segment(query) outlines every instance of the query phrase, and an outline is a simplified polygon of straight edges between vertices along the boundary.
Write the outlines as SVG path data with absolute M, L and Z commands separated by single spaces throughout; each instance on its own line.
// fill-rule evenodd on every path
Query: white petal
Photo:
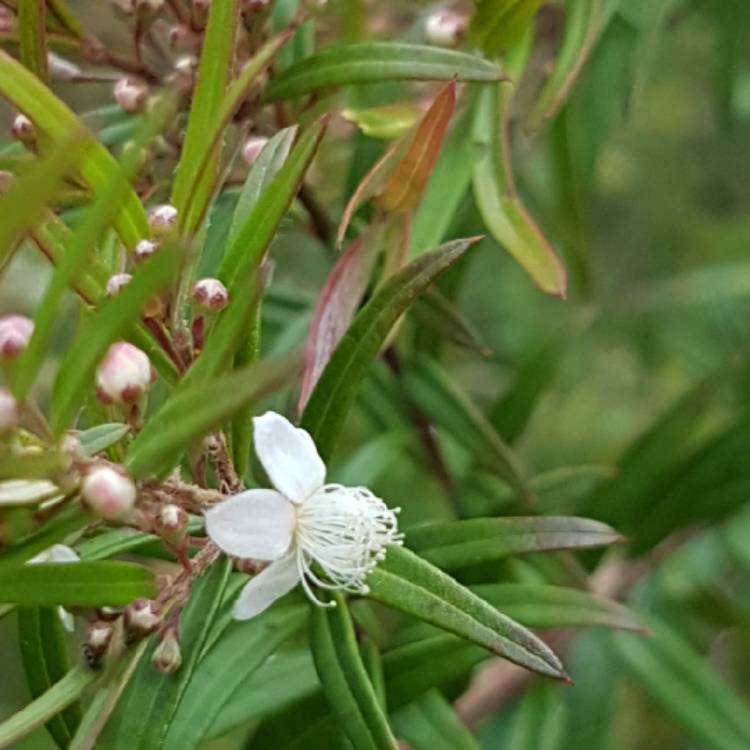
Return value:
M 283 496 L 274 490 L 262 489 L 254 489 L 236 495 L 207 510 L 205 514 L 206 531 L 209 537 L 226 553 L 237 557 L 268 561 L 278 559 L 286 553 L 291 543 L 295 524 L 295 513 L 292 504 Z
M 71 548 L 66 545 L 60 544 L 53 544 L 47 551 L 49 554 L 49 561 L 52 562 L 59 563 L 78 562 L 80 559 L 79 555 Z
M 58 606 L 58 615 L 61 622 L 66 631 L 71 632 L 71 633 L 75 631 L 75 623 L 73 615 L 68 611 L 61 606 Z
M 256 453 L 271 481 L 278 491 L 294 502 L 301 503 L 322 486 L 325 480 L 325 466 L 310 435 L 302 429 L 297 428 L 281 415 L 270 411 L 263 415 L 254 419 L 254 441 Z
M 244 587 L 234 605 L 233 612 L 233 617 L 238 620 L 250 619 L 263 611 L 275 601 L 290 591 L 299 581 L 299 573 L 296 562 L 296 554 L 291 554 L 273 563 L 250 580 Z

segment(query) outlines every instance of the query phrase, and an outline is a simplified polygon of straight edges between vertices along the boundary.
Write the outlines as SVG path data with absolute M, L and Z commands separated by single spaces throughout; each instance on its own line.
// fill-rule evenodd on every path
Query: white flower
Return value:
M 80 559 L 77 553 L 71 548 L 62 544 L 55 544 L 27 561 L 28 564 L 45 563 L 67 563 L 78 562 Z M 65 629 L 70 632 L 74 631 L 75 627 L 73 615 L 61 606 L 58 607 L 58 615 Z
M 273 411 L 253 420 L 256 453 L 275 489 L 254 489 L 236 495 L 208 510 L 205 515 L 207 535 L 226 553 L 239 558 L 267 561 L 272 563 L 247 583 L 234 605 L 235 619 L 247 619 L 257 615 L 300 582 L 311 601 L 322 606 L 331 606 L 315 597 L 312 586 L 361 594 L 367 594 L 366 577 L 385 556 L 387 545 L 402 543 L 397 528 L 396 513 L 364 487 L 346 487 L 336 484 L 324 484 L 326 469 L 309 434 Z

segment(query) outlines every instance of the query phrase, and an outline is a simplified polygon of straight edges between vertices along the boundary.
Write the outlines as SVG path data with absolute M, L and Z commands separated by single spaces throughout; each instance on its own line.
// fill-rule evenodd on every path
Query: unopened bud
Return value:
M 126 285 L 132 280 L 132 276 L 127 273 L 122 273 L 112 276 L 108 281 L 106 287 L 106 293 L 108 297 L 115 297 L 122 289 Z
M 247 139 L 243 145 L 241 151 L 241 155 L 244 161 L 249 165 L 253 163 L 268 142 L 267 138 L 258 136 L 254 136 Z
M 195 284 L 192 291 L 192 297 L 195 303 L 207 312 L 218 312 L 224 309 L 229 303 L 229 295 L 227 290 L 223 283 L 217 279 L 213 278 L 204 278 Z
M 14 429 L 18 424 L 20 417 L 20 411 L 17 401 L 7 389 L 0 387 L 0 435 L 7 433 Z
M 97 392 L 101 400 L 106 403 L 129 404 L 136 402 L 150 387 L 155 379 L 155 375 L 147 355 L 138 348 L 127 342 L 118 342 L 111 345 L 105 356 L 98 366 L 96 374 Z
M 126 77 L 118 80 L 113 89 L 113 95 L 115 100 L 120 107 L 127 112 L 134 113 L 142 110 L 146 104 L 149 94 L 149 88 L 146 83 L 138 79 L 131 77 Z
M 125 620 L 127 628 L 131 635 L 140 637 L 151 633 L 159 626 L 161 619 L 157 604 L 153 600 L 145 599 L 139 599 L 129 605 L 125 611 Z
M 128 519 L 134 509 L 137 493 L 135 485 L 130 477 L 122 470 L 118 470 L 108 465 L 100 465 L 94 467 L 84 478 L 81 488 L 81 496 L 84 502 L 95 514 L 108 521 L 123 521 Z
M 112 638 L 113 632 L 112 626 L 107 622 L 98 620 L 90 624 L 87 632 L 86 645 L 92 649 L 96 653 L 101 654 L 106 650 Z
M 159 247 L 158 243 L 152 240 L 146 239 L 141 239 L 136 245 L 134 253 L 134 257 L 137 264 L 145 261 L 155 254 Z
M 75 81 L 83 75 L 82 69 L 72 62 L 50 51 L 47 57 L 50 76 L 53 80 L 70 81 Z
M 447 10 L 443 10 L 430 14 L 425 21 L 425 35 L 429 43 L 438 46 L 450 47 L 454 46 L 459 42 L 465 31 L 466 25 L 466 21 L 462 16 Z
M 176 225 L 178 213 L 177 209 L 171 204 L 164 204 L 151 208 L 148 214 L 149 225 L 152 233 L 155 237 L 162 237 L 167 235 L 173 230 Z
M 169 627 L 164 634 L 161 641 L 153 653 L 151 661 L 153 666 L 159 671 L 165 673 L 172 673 L 179 669 L 181 662 L 181 652 L 176 630 L 174 627 Z
M 14 119 L 11 128 L 11 133 L 14 138 L 24 143 L 32 142 L 36 136 L 36 129 L 33 123 L 26 115 L 19 113 Z
M 26 348 L 33 332 L 33 323 L 29 318 L 19 315 L 7 315 L 0 318 L 0 362 L 14 359 L 20 355 Z
M 155 520 L 155 531 L 167 542 L 174 547 L 180 547 L 186 536 L 189 518 L 187 512 L 182 508 L 174 504 L 167 504 L 161 508 L 158 515 Z

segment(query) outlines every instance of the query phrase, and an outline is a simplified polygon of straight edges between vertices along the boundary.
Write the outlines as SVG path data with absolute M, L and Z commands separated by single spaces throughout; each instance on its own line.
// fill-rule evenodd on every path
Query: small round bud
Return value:
M 0 435 L 10 432 L 17 426 L 20 418 L 20 410 L 17 401 L 7 389 L 0 387 Z
M 81 486 L 81 495 L 84 502 L 92 511 L 105 520 L 114 522 L 127 520 L 134 508 L 137 495 L 137 490 L 131 478 L 121 470 L 109 465 L 97 465 L 85 477 Z
M 35 138 L 36 134 L 36 129 L 33 123 L 25 114 L 19 113 L 14 119 L 11 128 L 11 133 L 14 138 L 24 143 L 32 142 Z
M 147 355 L 138 348 L 127 342 L 117 342 L 110 347 L 97 369 L 96 375 L 97 391 L 100 398 L 106 403 L 129 404 L 134 403 L 149 389 L 154 379 L 154 373 Z
M 177 633 L 175 627 L 169 627 L 164 634 L 161 641 L 153 653 L 151 661 L 153 666 L 159 671 L 165 673 L 172 673 L 179 669 L 181 662 L 181 652 Z
M 145 599 L 138 599 L 126 608 L 125 613 L 125 619 L 126 625 L 131 635 L 138 636 L 145 636 L 156 630 L 161 620 L 157 604 L 153 600 Z
M 456 45 L 460 40 L 464 33 L 466 26 L 466 22 L 464 18 L 457 14 L 447 10 L 442 10 L 431 14 L 427 18 L 425 22 L 425 35 L 429 43 L 438 46 L 451 47 Z
M 268 142 L 267 138 L 258 136 L 254 136 L 247 139 L 243 145 L 241 151 L 241 155 L 243 159 L 248 165 L 252 165 L 255 160 Z
M 186 537 L 189 518 L 187 512 L 182 508 L 174 504 L 167 504 L 161 508 L 159 513 L 155 520 L 155 531 L 167 542 L 175 547 L 179 547 Z
M 141 239 L 136 245 L 134 253 L 134 256 L 136 263 L 141 263 L 148 259 L 156 253 L 159 247 L 158 243 L 152 240 L 146 239 Z
M 110 645 L 114 632 L 111 624 L 103 620 L 97 620 L 90 624 L 87 631 L 86 639 L 83 645 L 83 650 L 86 661 L 90 668 L 95 669 L 101 665 L 102 658 Z
M 121 108 L 127 112 L 134 113 L 142 110 L 146 104 L 149 94 L 149 88 L 146 83 L 138 79 L 131 77 L 125 77 L 118 80 L 115 84 L 113 90 L 113 95 L 116 102 Z
M 227 290 L 223 283 L 217 279 L 213 278 L 205 278 L 197 282 L 194 286 L 192 292 L 192 297 L 195 303 L 206 312 L 218 312 L 224 309 L 229 303 L 229 295 Z
M 125 273 L 121 273 L 113 276 L 108 280 L 106 287 L 106 293 L 108 297 L 115 297 L 122 289 L 126 285 L 132 280 L 132 275 Z
M 152 233 L 155 237 L 162 237 L 167 235 L 173 230 L 176 225 L 178 213 L 177 209 L 171 204 L 164 204 L 151 208 L 148 214 L 149 225 Z
M 33 323 L 29 318 L 19 315 L 7 315 L 0 318 L 0 362 L 14 359 L 20 355 L 26 348 L 33 332 Z

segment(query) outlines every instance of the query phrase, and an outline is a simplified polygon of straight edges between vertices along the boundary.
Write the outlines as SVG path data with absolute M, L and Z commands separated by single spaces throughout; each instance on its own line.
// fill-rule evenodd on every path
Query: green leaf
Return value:
M 5 567 L 0 571 L 0 602 L 34 605 L 89 606 L 123 606 L 140 597 L 152 597 L 155 592 L 153 572 L 143 566 L 124 562 L 81 562 L 74 563 L 41 563 L 9 569 Z
M 307 607 L 302 604 L 288 607 L 277 606 L 248 621 L 231 623 L 202 658 L 183 696 L 174 719 L 164 741 L 163 750 L 188 750 L 196 747 L 208 737 L 218 717 L 231 705 L 241 704 L 252 711 L 253 704 L 247 697 L 247 681 L 252 680 L 258 670 L 281 644 L 302 628 L 307 620 Z M 290 675 L 292 683 L 297 675 Z
M 153 297 L 168 286 L 175 274 L 181 255 L 177 247 L 173 245 L 164 247 L 144 264 L 138 268 L 130 282 L 115 296 L 107 301 L 100 309 L 89 318 L 79 334 L 69 347 L 60 367 L 53 388 L 51 427 L 55 435 L 59 436 L 67 427 L 77 412 L 87 391 L 92 387 L 96 368 L 106 353 L 109 346 L 131 328 L 134 320 Z
M 402 376 L 403 385 L 410 398 L 428 418 L 466 448 L 476 462 L 494 471 L 512 487 L 522 501 L 527 502 L 533 498 L 533 494 L 513 452 L 498 434 L 479 409 L 449 376 L 446 370 L 435 361 L 426 357 L 422 357 L 409 364 Z
M 373 138 L 389 140 L 404 136 L 416 124 L 423 114 L 422 110 L 416 105 L 408 102 L 364 108 L 345 108 L 340 115 L 346 120 L 356 125 L 364 135 Z
M 244 368 L 183 390 L 173 395 L 149 420 L 128 449 L 126 463 L 133 476 L 140 478 L 157 471 L 174 462 L 191 441 L 203 435 L 242 408 L 273 392 L 286 378 L 297 360 L 287 357 L 279 359 L 267 359 Z
M 557 686 L 539 681 L 532 684 L 526 693 L 516 713 L 508 747 L 514 750 L 558 750 L 564 745 L 566 722 L 566 708 Z
M 543 0 L 475 0 L 477 7 L 470 24 L 469 33 L 473 40 L 485 50 L 490 56 L 497 56 L 503 53 L 519 39 L 530 25 L 534 15 L 541 4 Z
M 636 638 L 623 634 L 613 635 L 614 644 L 626 667 L 651 696 L 702 744 L 717 750 L 741 750 L 750 746 L 750 711 L 746 702 L 742 700 L 692 648 L 684 639 L 662 622 L 650 617 L 647 622 L 653 633 L 652 638 Z
M 477 240 L 473 238 L 450 242 L 416 259 L 388 280 L 357 315 L 338 345 L 310 396 L 302 418 L 302 427 L 311 434 L 324 461 L 329 458 L 360 384 L 396 322 L 408 307 L 435 279 L 463 255 Z
M 404 738 L 416 750 L 480 750 L 481 746 L 478 741 L 456 715 L 451 705 L 438 690 L 430 690 L 417 700 L 401 708 L 393 717 L 394 726 L 399 736 Z
M 11 747 L 14 742 L 48 721 L 77 700 L 88 686 L 93 683 L 97 675 L 84 667 L 79 666 L 69 672 L 66 676 L 56 683 L 45 693 L 27 705 L 21 710 L 0 724 L 0 748 Z
M 294 98 L 323 89 L 337 86 L 405 80 L 449 80 L 456 78 L 461 81 L 498 81 L 504 77 L 498 66 L 479 57 L 455 51 L 420 45 L 382 42 L 371 42 L 339 46 L 328 49 L 299 62 L 272 79 L 264 94 L 264 100 L 268 102 Z
M 408 550 L 395 546 L 390 546 L 384 561 L 368 577 L 369 597 L 423 620 L 442 629 L 460 636 L 527 669 L 560 679 L 568 679 L 558 658 L 539 638 L 501 613 L 449 576 Z
M 531 517 L 477 518 L 455 521 L 423 524 L 409 529 L 405 540 L 409 547 L 430 562 L 448 570 L 479 563 L 492 561 L 515 555 L 566 549 L 587 549 L 623 542 L 623 536 L 603 522 L 574 517 Z
M 53 142 L 65 143 L 80 132 L 86 132 L 76 115 L 59 99 L 32 73 L 4 52 L 0 50 L 0 94 L 32 120 L 39 130 Z M 146 216 L 138 196 L 129 185 L 122 185 L 119 197 L 113 208 L 114 224 L 123 242 L 127 247 L 134 248 L 139 239 L 148 236 L 149 230 Z M 88 147 L 86 157 L 81 165 L 81 175 L 96 194 L 110 191 L 112 182 L 119 183 L 121 179 L 115 160 L 105 148 L 88 135 L 87 140 Z
M 42 81 L 46 81 L 48 76 L 46 33 L 45 22 L 45 0 L 19 0 L 18 7 L 18 26 L 20 42 L 20 59 L 23 64 Z
M 345 600 L 338 594 L 332 599 L 337 603 L 333 609 L 312 606 L 311 615 L 311 648 L 317 671 L 330 707 L 355 750 L 395 750 L 396 744 L 365 669 L 358 649 L 352 623 Z
M 129 425 L 122 423 L 103 423 L 84 431 L 80 432 L 77 436 L 82 452 L 88 457 L 94 456 L 120 441 L 123 437 L 129 433 L 131 429 Z

